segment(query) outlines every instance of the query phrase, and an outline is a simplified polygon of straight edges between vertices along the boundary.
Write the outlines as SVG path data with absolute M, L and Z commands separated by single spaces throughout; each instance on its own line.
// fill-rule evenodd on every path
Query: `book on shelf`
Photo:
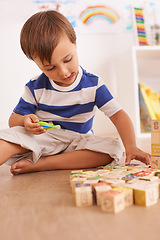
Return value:
M 151 132 L 151 120 L 154 119 L 160 119 L 160 94 L 143 83 L 139 83 L 139 100 L 140 116 L 141 132 Z

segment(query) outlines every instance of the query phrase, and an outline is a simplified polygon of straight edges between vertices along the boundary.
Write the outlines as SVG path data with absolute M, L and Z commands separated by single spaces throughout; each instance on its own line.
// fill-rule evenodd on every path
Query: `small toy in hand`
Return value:
M 62 127 L 59 125 L 54 125 L 51 121 L 51 123 L 40 121 L 37 123 L 41 125 L 39 126 L 41 126 L 45 129 L 47 130 L 48 129 L 52 129 L 57 128 L 55 129 L 59 129 Z

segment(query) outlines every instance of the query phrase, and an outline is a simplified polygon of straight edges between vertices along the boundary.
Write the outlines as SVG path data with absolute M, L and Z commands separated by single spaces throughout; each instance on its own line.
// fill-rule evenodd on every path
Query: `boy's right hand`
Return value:
M 27 130 L 33 134 L 37 134 L 35 135 L 41 134 L 46 132 L 46 130 L 38 124 L 39 120 L 36 115 L 32 114 L 28 115 L 27 114 L 24 118 L 24 126 Z

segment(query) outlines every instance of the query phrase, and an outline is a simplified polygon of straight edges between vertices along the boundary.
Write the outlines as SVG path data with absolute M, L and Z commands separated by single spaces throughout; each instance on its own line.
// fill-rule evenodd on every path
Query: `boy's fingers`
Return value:
M 127 156 L 125 161 L 125 165 L 131 164 L 130 163 L 132 159 L 130 158 L 132 157 Z
M 150 155 L 148 154 L 147 154 L 143 162 L 147 164 L 148 165 L 152 164 L 151 163 L 150 159 Z
M 150 165 L 151 164 L 150 161 L 150 154 L 148 154 L 144 153 L 144 155 L 138 156 L 137 156 L 133 158 L 133 155 L 132 158 L 129 154 L 126 158 L 125 163 L 126 165 L 130 164 L 131 160 L 133 160 L 133 159 L 141 161 L 141 162 L 147 164 L 145 165 Z
M 31 113 L 30 117 L 33 122 L 34 123 L 40 122 L 39 121 L 39 120 L 36 115 L 32 114 Z
M 141 155 L 137 156 L 136 159 L 137 160 L 139 160 L 147 165 L 150 165 L 150 159 L 151 155 L 147 153 L 142 152 Z

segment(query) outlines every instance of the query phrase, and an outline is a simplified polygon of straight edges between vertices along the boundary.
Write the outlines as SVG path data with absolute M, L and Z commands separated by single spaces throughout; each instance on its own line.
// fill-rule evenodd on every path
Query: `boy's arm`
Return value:
M 124 110 L 121 110 L 117 112 L 117 113 L 110 117 L 110 119 L 113 123 L 117 129 L 118 132 L 121 138 L 125 148 L 126 154 L 126 164 L 128 164 L 134 159 L 139 160 L 147 164 L 150 164 L 150 154 L 144 152 L 138 148 L 137 148 L 136 144 L 136 140 L 135 135 L 134 128 L 131 120 L 127 114 Z
M 19 114 L 13 113 L 12 113 L 9 119 L 9 127 L 20 126 L 24 126 L 24 120 L 25 116 Z
M 36 115 L 34 114 L 24 115 L 24 116 L 19 114 L 13 113 L 12 113 L 9 119 L 9 127 L 19 126 L 23 126 L 24 127 L 30 132 L 33 134 L 40 134 L 45 132 L 47 131 L 36 122 L 40 122 L 39 121 Z

